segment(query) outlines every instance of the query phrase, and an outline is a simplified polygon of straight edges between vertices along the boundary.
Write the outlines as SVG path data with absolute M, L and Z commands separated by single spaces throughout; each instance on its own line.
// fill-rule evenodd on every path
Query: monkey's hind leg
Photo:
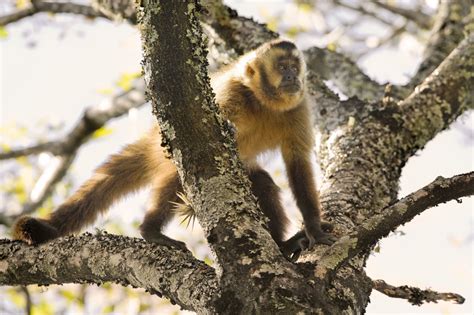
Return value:
M 289 221 L 285 213 L 280 200 L 280 190 L 271 177 L 265 170 L 258 168 L 249 171 L 249 178 L 252 183 L 252 191 L 257 198 L 261 209 L 269 219 L 269 229 L 272 237 L 279 246 L 282 249 L 284 235 L 289 224 Z M 286 253 L 282 251 L 286 257 Z
M 161 170 L 159 171 L 152 187 L 151 198 L 151 204 L 140 227 L 140 232 L 145 241 L 157 243 L 162 245 L 186 249 L 186 244 L 168 237 L 162 233 L 163 227 L 172 219 L 175 214 L 174 211 L 175 203 L 178 202 L 178 197 L 177 193 L 181 190 L 181 185 L 175 168 L 171 161 L 170 161 L 165 170 Z

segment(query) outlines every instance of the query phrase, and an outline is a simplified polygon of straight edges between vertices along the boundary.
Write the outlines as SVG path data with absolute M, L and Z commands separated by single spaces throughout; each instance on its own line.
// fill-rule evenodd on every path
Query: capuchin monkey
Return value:
M 331 244 L 335 241 L 334 237 L 324 232 L 321 226 L 321 209 L 311 164 L 311 158 L 314 142 L 305 86 L 305 65 L 302 54 L 291 41 L 273 40 L 250 52 L 212 76 L 211 83 L 222 115 L 235 125 L 238 150 L 252 184 L 252 191 L 257 198 L 261 209 L 269 219 L 268 228 L 273 238 L 287 258 L 296 258 L 303 249 L 310 248 L 316 243 Z M 184 243 L 170 238 L 162 234 L 162 229 L 176 213 L 174 204 L 182 202 L 179 197 L 183 190 L 174 163 L 165 156 L 161 143 L 159 127 L 154 127 L 138 141 L 127 146 L 119 153 L 113 155 L 95 171 L 94 175 L 46 219 L 37 219 L 26 216 L 19 218 L 14 227 L 13 237 L 31 244 L 37 244 L 76 232 L 95 221 L 98 215 L 106 210 L 117 200 L 127 194 L 151 184 L 152 202 L 140 227 L 141 234 L 145 240 L 168 246 L 185 247 Z M 279 188 L 268 173 L 257 164 L 256 159 L 262 152 L 281 149 L 291 189 L 304 219 L 304 229 L 285 242 L 285 234 L 290 223 L 281 204 Z

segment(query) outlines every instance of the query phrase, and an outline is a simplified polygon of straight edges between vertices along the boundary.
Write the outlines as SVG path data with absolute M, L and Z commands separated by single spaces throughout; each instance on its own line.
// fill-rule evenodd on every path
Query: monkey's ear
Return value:
M 245 70 L 245 75 L 251 78 L 252 77 L 253 77 L 256 71 L 254 69 L 251 65 L 250 63 L 247 63 L 245 67 L 246 67 Z

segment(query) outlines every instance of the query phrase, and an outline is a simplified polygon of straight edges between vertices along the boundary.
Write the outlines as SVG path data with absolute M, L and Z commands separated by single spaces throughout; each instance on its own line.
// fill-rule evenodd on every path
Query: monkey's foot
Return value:
M 163 246 L 172 247 L 178 248 L 183 250 L 187 250 L 185 243 L 177 240 L 172 239 L 161 233 L 151 233 L 141 232 L 142 236 L 147 242 L 156 243 Z
M 322 231 L 318 231 L 318 232 L 313 234 L 309 234 L 306 230 L 306 235 L 308 243 L 306 248 L 311 248 L 316 244 L 320 244 L 331 245 L 338 240 L 337 239 L 337 238 L 330 234 L 326 233 Z
M 28 216 L 24 216 L 19 218 L 16 222 L 13 227 L 13 238 L 18 240 L 22 240 L 30 245 L 34 245 L 42 243 L 56 238 L 60 236 L 58 230 L 46 221 L 47 220 L 36 219 Z
M 283 242 L 280 248 L 283 254 L 289 261 L 296 262 L 300 255 L 303 250 L 307 248 L 308 242 L 305 231 L 301 230 L 294 235 L 289 239 Z
M 321 231 L 317 233 L 317 237 L 311 236 L 311 241 L 305 230 L 301 230 L 289 239 L 283 243 L 280 248 L 284 256 L 290 261 L 295 262 L 299 257 L 303 251 L 312 247 L 316 244 L 332 245 L 337 239 L 336 237 L 330 234 Z M 321 226 L 326 230 L 329 225 L 332 229 L 332 224 L 325 222 L 324 224 L 322 221 Z

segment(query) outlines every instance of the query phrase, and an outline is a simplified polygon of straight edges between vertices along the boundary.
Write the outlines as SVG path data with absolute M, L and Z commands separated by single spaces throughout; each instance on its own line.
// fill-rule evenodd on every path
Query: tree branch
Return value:
M 111 119 L 116 118 L 128 113 L 130 109 L 140 107 L 146 103 L 144 92 L 143 79 L 139 79 L 134 82 L 134 86 L 129 91 L 121 92 L 98 105 L 86 109 L 79 120 L 69 133 L 62 139 L 34 145 L 29 147 L 16 149 L 0 152 L 0 160 L 15 158 L 28 155 L 37 154 L 44 152 L 49 152 L 55 155 L 62 155 L 76 151 L 79 146 L 91 135 L 98 129 L 105 125 Z
M 417 72 L 406 86 L 407 89 L 411 91 L 414 87 L 418 85 L 441 64 L 441 63 L 459 44 L 465 37 L 464 31 L 467 23 L 464 19 L 470 14 L 471 6 L 471 1 L 461 0 L 442 0 L 439 5 L 433 28 L 424 53 L 423 60 L 418 68 Z M 474 22 L 470 21 L 471 25 Z
M 362 15 L 369 16 L 377 20 L 386 25 L 390 26 L 394 25 L 392 21 L 386 19 L 379 14 L 377 14 L 374 12 L 367 10 L 364 6 L 359 4 L 357 5 L 350 4 L 339 0 L 332 0 L 333 3 L 338 6 L 358 12 L 362 14 Z
M 0 240 L 0 285 L 23 285 L 34 284 L 45 285 L 71 283 L 91 283 L 99 285 L 106 281 L 145 289 L 152 294 L 169 298 L 173 302 L 188 310 L 196 310 L 205 307 L 209 308 L 208 302 L 215 298 L 218 286 L 215 271 L 204 263 L 194 258 L 190 252 L 146 242 L 140 239 L 101 233 L 94 236 L 88 232 L 77 237 L 66 237 L 35 247 L 30 246 L 18 241 Z
M 405 299 L 413 305 L 421 306 L 424 303 L 436 303 L 439 301 L 451 301 L 457 304 L 464 304 L 465 298 L 458 294 L 454 293 L 442 293 L 438 292 L 428 289 L 424 290 L 414 287 L 404 285 L 396 287 L 386 283 L 384 280 L 373 280 L 373 288 L 378 291 L 390 297 L 395 298 Z
M 430 184 L 415 192 L 405 197 L 394 204 L 386 208 L 379 214 L 368 219 L 348 235 L 344 236 L 339 240 L 325 252 L 319 261 L 315 270 L 315 275 L 320 278 L 326 278 L 330 277 L 343 265 L 361 252 L 369 248 L 399 226 L 408 222 L 416 216 L 426 210 L 439 204 L 463 197 L 474 195 L 474 172 L 454 176 L 448 179 L 439 177 Z
M 342 92 L 349 97 L 355 96 L 361 99 L 369 101 L 377 101 L 383 98 L 384 92 L 384 86 L 371 79 L 358 67 L 356 63 L 346 56 L 340 53 L 326 49 L 316 47 L 312 47 L 304 51 L 308 68 L 327 80 L 331 80 Z
M 379 7 L 384 9 L 394 14 L 399 15 L 405 18 L 405 19 L 413 22 L 423 29 L 429 29 L 432 24 L 431 17 L 428 15 L 418 10 L 417 11 L 406 9 L 385 3 L 378 0 L 372 0 L 371 2 Z
M 472 88 L 474 85 L 474 33 L 463 40 L 459 45 L 423 83 L 417 87 L 409 97 L 399 104 L 400 113 L 403 120 L 400 133 L 406 142 L 405 151 L 408 156 L 410 156 L 429 141 L 440 131 L 446 128 L 460 115 L 469 108 L 474 108 L 474 91 Z
M 114 96 L 100 104 L 86 109 L 79 120 L 70 132 L 62 139 L 32 146 L 27 148 L 19 149 L 0 153 L 0 160 L 17 157 L 30 154 L 37 154 L 41 152 L 49 152 L 55 155 L 50 165 L 45 169 L 33 188 L 30 198 L 24 207 L 21 213 L 11 216 L 0 215 L 0 222 L 4 224 L 9 224 L 18 216 L 31 213 L 37 209 L 51 193 L 54 185 L 63 178 L 73 161 L 79 148 L 87 141 L 94 132 L 102 127 L 110 120 L 121 116 L 129 112 L 130 109 L 139 107 L 145 104 L 144 83 L 142 79 L 139 79 L 134 82 L 133 88 L 128 91 L 122 92 Z
M 20 289 L 23 294 L 24 294 L 26 302 L 25 305 L 25 314 L 27 315 L 31 315 L 32 313 L 32 302 L 31 295 L 28 288 L 25 286 L 20 286 Z
M 4 26 L 11 23 L 16 22 L 26 17 L 28 17 L 41 12 L 58 13 L 68 13 L 82 15 L 89 18 L 106 17 L 102 13 L 94 9 L 93 7 L 69 2 L 61 2 L 41 1 L 37 0 L 32 2 L 32 4 L 28 7 L 0 17 L 0 26 Z
M 335 307 L 322 292 L 323 284 L 311 284 L 284 258 L 264 226 L 265 220 L 250 189 L 250 184 L 239 160 L 231 127 L 218 113 L 210 88 L 206 65 L 206 49 L 202 41 L 201 29 L 195 15 L 197 6 L 181 1 L 163 1 L 159 3 L 143 1 L 138 9 L 138 13 L 142 35 L 145 77 L 154 112 L 160 124 L 162 142 L 166 150 L 172 154 L 184 189 L 191 202 L 211 248 L 215 253 L 219 267 L 223 270 L 220 282 L 222 293 L 217 296 L 214 304 L 220 313 L 295 313 L 317 307 L 323 312 L 334 312 Z M 181 78 L 169 85 L 169 78 Z M 286 295 L 291 291 L 291 299 Z

